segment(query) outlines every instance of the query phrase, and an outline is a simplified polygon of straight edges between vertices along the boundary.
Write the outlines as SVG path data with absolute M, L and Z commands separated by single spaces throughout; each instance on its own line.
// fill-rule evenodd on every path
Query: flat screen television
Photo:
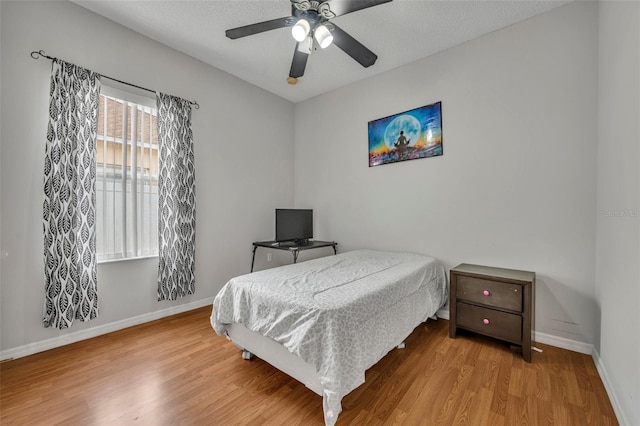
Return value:
M 313 238 L 313 209 L 275 209 L 275 240 L 278 242 L 294 242 L 298 244 L 302 244 L 307 243 L 309 239 Z

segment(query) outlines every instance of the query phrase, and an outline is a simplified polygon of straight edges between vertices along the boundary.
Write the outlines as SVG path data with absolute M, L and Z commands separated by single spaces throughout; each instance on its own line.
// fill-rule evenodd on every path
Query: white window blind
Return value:
M 122 91 L 103 85 L 100 97 L 97 137 L 96 198 L 97 212 L 97 257 L 99 261 L 158 255 L 158 158 L 157 113 L 154 99 Z

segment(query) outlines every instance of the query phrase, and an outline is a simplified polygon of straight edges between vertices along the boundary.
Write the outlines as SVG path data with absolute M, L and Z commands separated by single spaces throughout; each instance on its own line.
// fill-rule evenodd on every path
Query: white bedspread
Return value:
M 241 323 L 250 330 L 255 331 L 284 345 L 287 349 L 315 367 L 323 388 L 323 405 L 326 424 L 332 426 L 341 410 L 341 398 L 364 382 L 365 371 L 406 338 L 418 325 L 434 314 L 447 300 L 446 274 L 443 265 L 435 259 L 423 255 L 365 250 L 358 250 L 262 271 L 233 278 L 221 289 L 214 302 L 211 323 L 217 333 L 223 335 L 228 324 Z

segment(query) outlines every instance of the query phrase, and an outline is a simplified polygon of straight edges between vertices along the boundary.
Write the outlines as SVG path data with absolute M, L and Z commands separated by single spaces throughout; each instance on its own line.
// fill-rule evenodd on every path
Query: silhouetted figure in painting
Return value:
M 396 143 L 394 143 L 394 147 L 396 147 L 399 153 L 400 160 L 401 159 L 406 156 L 406 150 L 410 142 L 410 139 L 406 139 L 405 135 L 404 137 L 404 133 L 401 129 L 400 134 L 400 135 Z

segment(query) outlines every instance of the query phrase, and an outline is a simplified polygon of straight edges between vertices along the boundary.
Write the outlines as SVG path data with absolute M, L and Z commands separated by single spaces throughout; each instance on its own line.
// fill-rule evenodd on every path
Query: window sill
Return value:
M 157 253 L 153 255 L 148 255 L 135 257 L 131 257 L 121 258 L 111 259 L 99 260 L 97 261 L 98 265 L 102 264 L 106 264 L 119 262 L 128 261 L 133 261 L 147 259 L 154 258 L 158 258 L 158 257 Z

